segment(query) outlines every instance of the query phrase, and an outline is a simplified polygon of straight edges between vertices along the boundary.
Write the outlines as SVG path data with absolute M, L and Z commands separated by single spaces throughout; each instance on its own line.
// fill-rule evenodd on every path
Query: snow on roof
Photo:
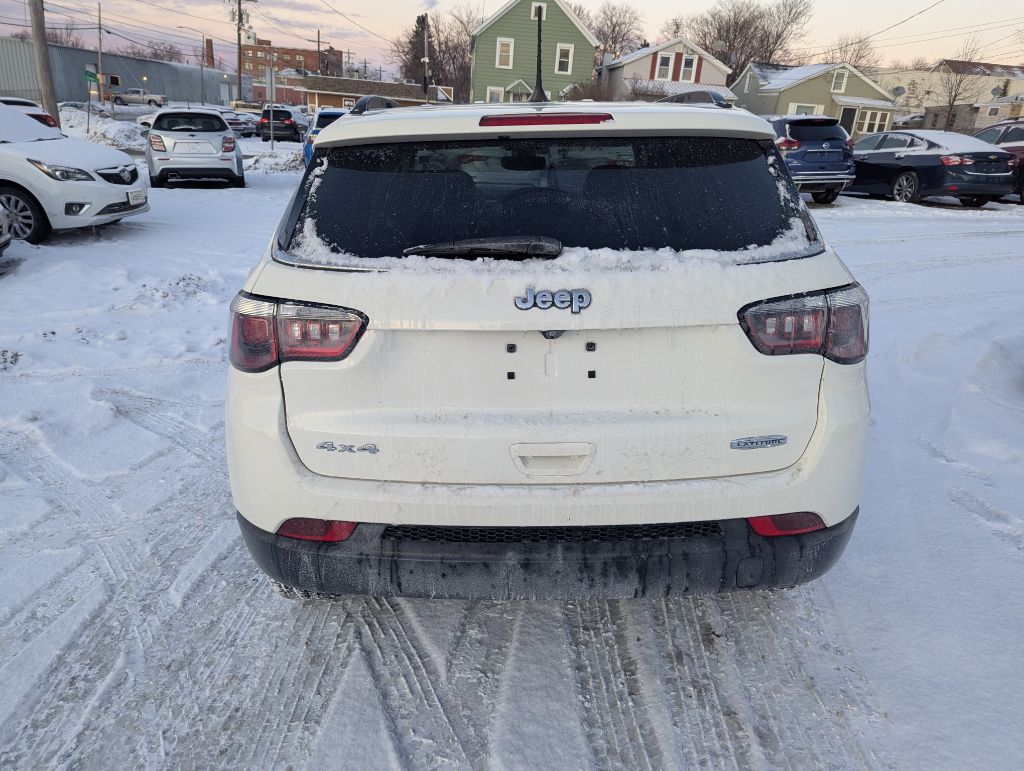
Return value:
M 63 136 L 59 130 L 45 125 L 28 116 L 22 111 L 0 103 L 0 142 L 29 142 L 41 139 L 51 139 Z
M 797 66 L 761 63 L 751 63 L 750 67 L 761 84 L 761 91 L 779 91 L 787 88 L 797 83 L 827 71 L 841 65 L 837 64 L 817 64 Z
M 891 101 L 876 99 L 857 97 L 851 97 L 839 95 L 833 95 L 834 101 L 841 106 L 872 107 L 882 109 L 895 109 L 895 104 Z
M 957 60 L 943 59 L 939 63 L 936 68 L 944 66 L 954 73 L 1014 79 L 1024 79 L 1024 66 L 1018 66 Z
M 663 93 L 667 96 L 671 95 L 703 91 L 716 93 L 728 100 L 736 100 L 736 95 L 726 86 L 674 81 L 639 79 L 629 78 L 626 82 L 640 91 L 648 91 L 652 93 Z
M 608 68 L 617 68 L 650 55 L 663 49 L 682 44 L 704 58 L 706 62 L 728 74 L 732 72 L 730 68 L 714 56 L 698 46 L 684 35 L 679 35 L 660 44 L 650 45 L 620 57 L 601 66 Z
M 958 133 L 934 130 L 908 130 L 900 132 L 913 135 L 927 140 L 952 152 L 983 152 L 997 149 L 993 145 L 973 137 Z

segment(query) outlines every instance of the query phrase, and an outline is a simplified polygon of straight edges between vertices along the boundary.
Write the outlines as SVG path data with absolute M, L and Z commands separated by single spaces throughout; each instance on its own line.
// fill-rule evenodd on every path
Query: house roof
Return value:
M 843 62 L 797 66 L 780 64 L 751 62 L 740 76 L 749 70 L 753 72 L 758 80 L 760 85 L 759 93 L 770 92 L 780 92 L 827 72 L 842 67 L 860 78 L 885 97 L 887 101 L 891 100 L 891 96 L 869 77 L 865 75 L 848 63 Z
M 985 63 L 960 60 L 942 59 L 933 69 L 938 69 L 944 66 L 954 73 L 961 74 L 987 76 L 1014 79 L 1024 79 L 1024 67 L 1019 66 Z
M 838 94 L 833 94 L 833 99 L 839 106 L 862 107 L 871 107 L 881 109 L 888 109 L 895 110 L 896 104 L 890 100 L 885 100 L 845 96 Z
M 715 57 L 695 44 L 684 35 L 679 35 L 663 43 L 646 47 L 625 55 L 602 66 L 610 69 L 617 68 L 646 57 L 662 50 L 682 43 L 700 55 L 708 62 L 727 75 L 731 73 L 731 69 Z
M 424 102 L 425 98 L 420 84 L 412 84 L 349 78 L 343 78 L 323 76 L 310 76 L 301 79 L 303 87 L 308 91 L 356 95 L 374 95 L 389 98 L 419 101 Z
M 634 84 L 637 89 L 642 91 L 645 87 L 649 89 L 651 93 L 661 93 L 667 96 L 679 94 L 703 91 L 717 93 L 727 100 L 736 101 L 736 95 L 726 86 L 695 83 L 674 81 L 639 79 L 627 79 L 627 83 Z
M 595 48 L 600 47 L 600 41 L 586 26 L 572 8 L 562 0 L 545 0 L 549 2 L 553 2 L 574 24 Z M 510 0 L 489 17 L 483 21 L 477 29 L 472 32 L 471 38 L 476 38 L 522 0 Z
M 977 101 L 974 105 L 975 107 L 990 106 L 998 106 L 1019 103 L 1024 103 L 1024 93 L 1019 93 L 1019 94 Z

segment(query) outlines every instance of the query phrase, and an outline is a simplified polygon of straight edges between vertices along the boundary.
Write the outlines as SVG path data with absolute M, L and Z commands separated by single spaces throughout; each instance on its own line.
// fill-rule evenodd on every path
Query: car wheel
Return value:
M 246 188 L 246 182 L 244 174 L 239 176 L 238 176 L 231 179 L 231 186 L 235 188 Z
M 898 174 L 892 183 L 892 189 L 891 194 L 893 199 L 898 202 L 911 203 L 917 203 L 920 199 L 920 193 L 918 177 L 913 171 L 905 171 Z
M 20 189 L 7 187 L 0 187 L 0 206 L 7 210 L 11 220 L 12 237 L 35 244 L 42 242 L 50 233 L 52 229 L 45 212 L 33 197 Z
M 115 97 L 114 102 L 115 105 L 118 105 L 122 106 L 125 104 L 124 100 L 120 97 Z
M 269 139 L 267 136 L 263 135 L 261 135 L 261 139 L 264 143 L 269 141 Z
M 837 188 L 824 191 L 816 192 L 811 192 L 812 199 L 815 203 L 822 204 L 832 204 L 838 197 L 840 192 Z
M 156 101 L 154 100 L 147 100 L 147 105 L 151 107 L 157 107 L 158 105 Z
M 970 208 L 980 208 L 993 199 L 988 196 L 964 196 L 959 198 L 961 205 Z
M 150 184 L 151 188 L 165 188 L 165 181 L 158 177 L 150 176 Z

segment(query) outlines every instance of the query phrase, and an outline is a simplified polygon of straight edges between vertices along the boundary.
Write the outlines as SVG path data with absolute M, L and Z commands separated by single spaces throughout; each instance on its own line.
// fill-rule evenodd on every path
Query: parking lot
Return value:
M 223 402 L 228 304 L 266 244 L 298 179 L 291 148 L 249 167 L 247 190 L 195 184 L 150 191 L 152 211 L 98 231 L 57 234 L 42 247 L 16 242 L 0 261 L 0 551 L 0 766 L 79 766 L 378 767 L 409 766 L 810 768 L 1003 766 L 1021 755 L 1017 719 L 1024 709 L 1018 681 L 1024 620 L 1024 472 L 1020 437 L 1024 419 L 1024 207 L 1007 202 L 972 211 L 941 199 L 921 206 L 849 197 L 813 209 L 819 226 L 871 295 L 873 329 L 869 365 L 874 413 L 860 523 L 843 561 L 820 581 L 794 591 L 672 600 L 568 604 L 361 600 L 333 604 L 291 603 L 272 594 L 241 543 L 228 490 L 223 444 Z

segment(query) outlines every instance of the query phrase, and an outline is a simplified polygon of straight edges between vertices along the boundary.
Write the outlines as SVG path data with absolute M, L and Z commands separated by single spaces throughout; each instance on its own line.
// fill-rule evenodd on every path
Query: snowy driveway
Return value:
M 681 600 L 569 604 L 360 600 L 332 605 L 291 603 L 273 596 L 240 542 L 227 489 L 222 414 L 227 304 L 265 244 L 297 176 L 251 174 L 249 190 L 188 188 L 152 191 L 152 212 L 99 232 L 60 235 L 41 248 L 16 243 L 0 261 L 0 767 L 492 767 L 937 768 L 1013 766 L 1022 760 L 1024 616 L 1024 207 L 912 206 L 846 198 L 814 211 L 820 225 L 873 297 L 873 348 L 870 360 L 874 416 L 861 518 L 846 556 L 826 578 L 796 591 Z

